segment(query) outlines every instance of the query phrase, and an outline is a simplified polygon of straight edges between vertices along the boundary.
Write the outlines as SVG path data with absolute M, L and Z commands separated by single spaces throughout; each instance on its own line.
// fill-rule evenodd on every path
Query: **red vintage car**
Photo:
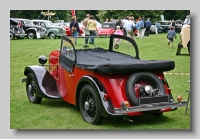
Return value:
M 116 22 L 104 22 L 102 25 L 102 26 L 98 31 L 97 35 L 100 36 L 109 36 L 115 32 Z
M 172 96 L 171 90 L 164 76 L 163 72 L 172 70 L 175 66 L 175 62 L 170 60 L 141 60 L 139 57 L 139 51 L 136 42 L 130 38 L 124 36 L 114 35 L 112 34 L 108 42 L 108 47 L 97 45 L 91 48 L 76 47 L 73 45 L 72 38 L 66 36 L 62 36 L 60 49 L 50 52 L 48 60 L 45 56 L 41 56 L 38 58 L 40 65 L 32 65 L 25 67 L 24 72 L 25 77 L 21 80 L 26 83 L 26 91 L 28 99 L 31 103 L 40 104 L 43 98 L 47 98 L 62 99 L 80 109 L 80 113 L 85 121 L 94 124 L 101 124 L 103 119 L 103 118 L 111 116 L 120 116 L 124 118 L 147 114 L 160 115 L 164 112 L 174 111 L 179 107 L 186 106 L 187 101 L 182 101 L 179 95 L 177 103 Z M 116 47 L 112 47 L 116 45 L 114 39 L 121 39 L 121 43 Z M 130 52 L 133 49 L 134 53 L 127 54 L 122 51 L 128 48 Z M 133 46 L 131 47 L 127 44 L 127 40 Z M 127 45 L 122 45 L 123 43 Z

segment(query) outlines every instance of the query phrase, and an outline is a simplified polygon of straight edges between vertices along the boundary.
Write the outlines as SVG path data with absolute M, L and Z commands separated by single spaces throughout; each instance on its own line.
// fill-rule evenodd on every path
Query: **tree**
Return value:
M 99 13 L 97 15 L 102 23 L 103 22 L 108 18 L 110 19 L 111 18 L 116 19 L 120 18 L 124 18 L 126 16 L 134 16 L 135 20 L 136 20 L 140 17 L 150 18 L 150 19 L 155 21 L 160 20 L 160 15 L 164 14 L 163 13 L 163 10 L 99 10 Z
M 176 20 L 181 19 L 179 20 L 184 20 L 187 14 L 188 16 L 190 14 L 190 10 L 165 10 L 163 14 L 164 14 L 165 21 L 166 20 L 172 20 L 172 19 Z
M 190 11 L 188 10 L 75 10 L 76 15 L 77 19 L 79 22 L 85 18 L 86 14 L 94 15 L 94 16 L 98 21 L 103 22 L 108 18 L 118 19 L 119 18 L 123 18 L 126 16 L 134 16 L 135 20 L 136 20 L 140 17 L 150 18 L 152 22 L 158 21 L 161 20 L 161 15 L 164 15 L 164 19 L 166 20 L 170 20 L 172 19 L 176 20 L 179 19 L 184 20 L 186 16 L 190 14 Z M 42 15 L 41 16 L 41 12 L 45 10 L 43 10 L 10 10 L 10 17 L 15 18 L 35 19 L 48 19 L 47 15 L 46 17 Z M 71 21 L 71 10 L 49 10 L 50 11 L 48 12 L 53 12 L 57 13 L 55 15 L 50 17 L 50 19 L 53 23 L 56 20 L 63 20 L 67 22 Z M 47 12 L 48 10 L 46 10 L 44 11 Z
M 44 10 L 11 10 L 10 13 L 10 17 L 14 18 L 18 18 L 33 19 L 43 19 L 47 20 L 48 18 L 48 17 L 41 14 L 41 12 Z M 71 11 L 69 10 L 57 10 L 59 11 L 53 10 L 46 10 L 43 12 L 52 12 L 56 13 L 55 15 L 50 17 L 49 19 L 53 22 L 56 20 L 59 20 L 57 19 L 62 20 L 69 21 L 71 17 Z

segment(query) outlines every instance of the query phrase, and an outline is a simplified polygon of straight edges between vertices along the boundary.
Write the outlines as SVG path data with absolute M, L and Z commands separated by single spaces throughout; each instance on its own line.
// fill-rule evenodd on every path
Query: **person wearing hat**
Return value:
M 185 21 L 184 19 L 184 24 L 186 24 L 190 25 L 190 19 L 189 15 L 187 15 Z

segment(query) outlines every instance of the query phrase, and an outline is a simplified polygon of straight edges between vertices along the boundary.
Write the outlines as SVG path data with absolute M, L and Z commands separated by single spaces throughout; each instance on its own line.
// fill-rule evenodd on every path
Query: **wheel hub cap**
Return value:
M 87 100 L 84 105 L 85 109 L 88 110 L 89 110 L 89 104 Z
M 146 87 L 145 85 L 145 91 L 149 94 L 151 95 L 153 92 L 153 88 L 151 86 L 147 85 Z
M 32 86 L 30 84 L 28 87 L 28 91 L 31 92 L 32 88 Z

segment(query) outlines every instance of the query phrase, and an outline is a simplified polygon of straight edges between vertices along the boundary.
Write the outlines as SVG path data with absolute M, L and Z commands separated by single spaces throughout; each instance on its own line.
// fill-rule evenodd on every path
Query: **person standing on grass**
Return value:
M 144 26 L 144 22 L 143 24 L 142 18 L 139 18 L 137 23 L 136 26 L 136 27 L 138 31 L 137 40 L 139 38 L 140 39 L 144 38 L 142 36 L 142 30 L 141 26 Z
M 114 34 L 119 35 L 123 35 L 123 32 L 120 28 L 120 26 L 115 27 L 117 28 L 115 32 L 114 33 Z M 119 44 L 120 43 L 120 39 L 119 38 L 115 38 L 115 44 Z
M 142 20 L 144 25 L 142 31 L 142 38 L 144 38 L 144 36 L 146 29 L 146 22 L 145 17 L 142 17 Z
M 89 39 L 91 40 L 91 44 L 95 45 L 94 44 L 94 36 L 96 35 L 97 27 L 97 21 L 96 23 L 95 19 L 93 15 L 91 15 L 89 20 L 87 24 L 87 29 L 89 30 L 90 34 L 90 36 L 93 36 Z
M 77 45 L 77 38 L 79 34 L 80 30 L 78 22 L 76 20 L 76 16 L 74 16 L 73 15 L 72 20 L 70 23 L 70 29 L 71 33 L 74 38 L 74 45 Z
M 168 46 L 171 42 L 171 47 L 173 47 L 174 36 L 176 39 L 176 34 L 172 25 L 170 28 L 170 30 L 167 34 Z
M 125 16 L 122 22 L 122 24 L 124 31 L 124 36 L 127 36 L 127 34 L 125 26 L 128 20 Z
M 158 34 L 158 30 L 160 26 L 159 26 L 158 22 L 155 22 L 155 28 L 156 36 Z
M 130 16 L 128 21 L 126 23 L 124 27 L 126 28 L 127 37 L 132 38 L 134 40 L 133 26 L 134 28 L 136 26 L 133 20 L 134 20 L 134 17 L 132 16 Z
M 149 36 L 150 32 L 151 24 L 150 18 L 149 17 L 146 21 L 146 25 L 145 36 Z
M 85 19 L 83 20 L 83 24 L 85 28 L 85 36 L 90 36 L 89 31 L 87 28 L 87 24 L 90 18 L 90 14 L 87 14 Z M 85 40 L 85 45 L 89 44 L 88 43 L 88 37 L 86 37 Z
M 186 24 L 190 25 L 190 19 L 189 15 L 187 15 L 185 21 L 184 19 L 184 24 Z

